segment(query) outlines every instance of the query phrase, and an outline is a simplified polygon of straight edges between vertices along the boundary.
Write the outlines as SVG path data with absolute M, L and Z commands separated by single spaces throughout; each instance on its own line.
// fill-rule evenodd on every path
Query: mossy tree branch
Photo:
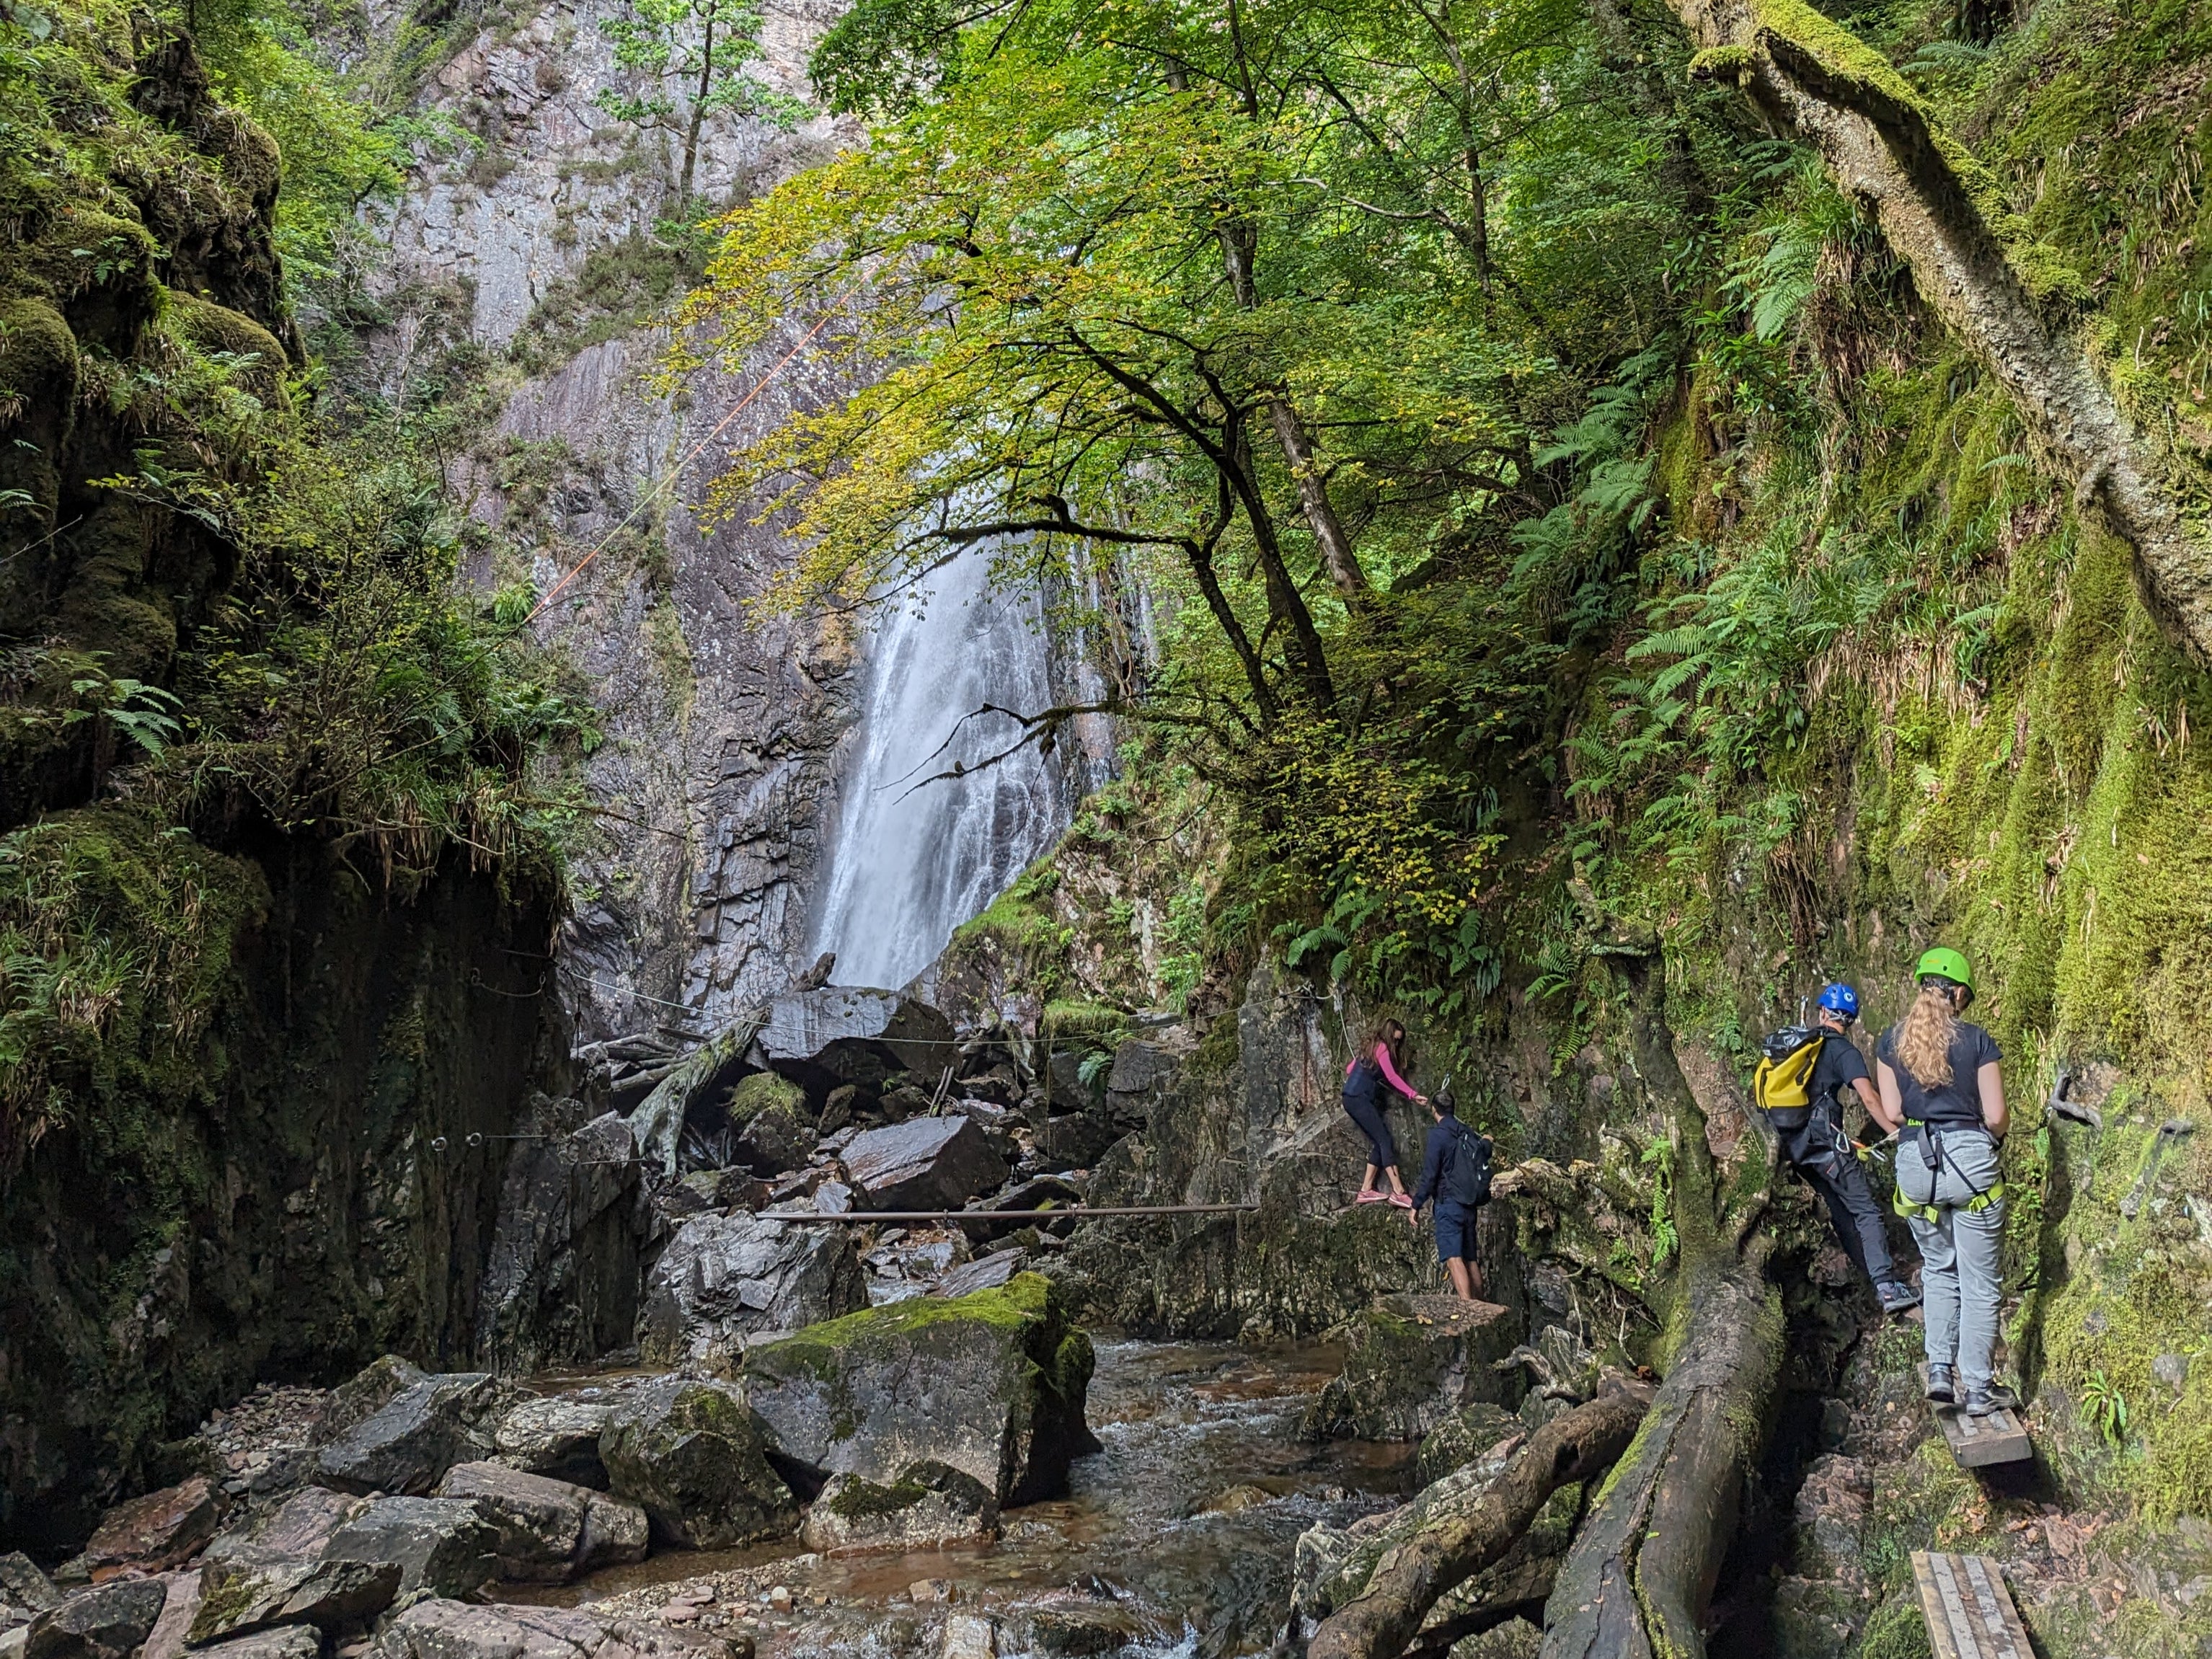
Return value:
M 2202 660 L 2212 657 L 2212 542 L 2176 509 L 2175 459 L 2124 410 L 2083 340 L 2052 325 L 1991 227 L 1996 188 L 1970 155 L 1936 127 L 1922 100 L 1883 57 L 1802 0 L 1673 0 L 1675 11 L 1698 52 L 1692 71 L 1735 81 L 1775 131 L 1817 149 L 1839 190 L 1871 205 L 1889 243 L 1909 266 L 1920 295 L 1982 358 L 2010 397 L 2054 468 L 2074 481 L 2077 503 L 2132 548 L 2147 602 L 2180 643 Z

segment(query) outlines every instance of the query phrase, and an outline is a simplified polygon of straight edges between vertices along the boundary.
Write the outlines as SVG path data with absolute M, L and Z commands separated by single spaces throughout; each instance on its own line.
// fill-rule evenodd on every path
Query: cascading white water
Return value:
M 959 764 L 969 769 L 1013 744 L 1020 728 L 1005 715 L 962 720 L 987 704 L 1033 714 L 1052 705 L 1051 649 L 1037 596 L 989 591 L 989 551 L 975 547 L 935 573 L 926 592 L 903 594 L 879 617 L 869 653 L 869 676 L 857 746 L 843 781 L 839 824 L 815 916 L 813 951 L 836 952 L 833 983 L 895 988 L 905 985 L 938 957 L 958 926 L 987 908 L 1070 822 L 1072 795 L 1059 768 L 1033 745 L 964 776 L 924 781 Z

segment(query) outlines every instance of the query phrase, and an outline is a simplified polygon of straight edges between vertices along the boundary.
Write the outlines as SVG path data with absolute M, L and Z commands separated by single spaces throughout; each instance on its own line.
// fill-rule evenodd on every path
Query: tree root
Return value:
M 1500 1557 L 1529 1526 L 1553 1492 L 1562 1485 L 1589 1479 L 1622 1454 L 1644 1415 L 1646 1401 L 1638 1392 L 1622 1390 L 1568 1412 L 1535 1432 L 1479 1505 L 1407 1540 L 1378 1562 L 1364 1594 L 1326 1619 L 1308 1646 L 1309 1659 L 1395 1659 L 1413 1638 L 1425 1613 L 1443 1595 Z
M 1920 295 L 1989 366 L 2057 468 L 2075 483 L 2080 505 L 2097 507 L 2106 527 L 2134 549 L 2146 600 L 2165 627 L 2201 661 L 2212 657 L 2212 544 L 2175 508 L 2176 460 L 2123 409 L 2081 341 L 2053 330 L 1994 233 L 1977 198 L 1978 163 L 1934 129 L 1921 100 L 1880 55 L 1800 0 L 1673 0 L 1706 71 L 1732 75 L 1775 131 L 1813 144 L 1840 190 L 1873 205 L 1889 244 L 1909 265 Z

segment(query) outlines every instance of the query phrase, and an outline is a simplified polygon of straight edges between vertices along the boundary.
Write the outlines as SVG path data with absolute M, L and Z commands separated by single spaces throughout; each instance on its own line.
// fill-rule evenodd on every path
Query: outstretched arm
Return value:
M 1425 1103 L 1425 1097 L 1420 1095 L 1396 1073 L 1388 1044 L 1377 1042 L 1375 1050 L 1375 1057 L 1385 1080 L 1401 1095 L 1418 1103 Z

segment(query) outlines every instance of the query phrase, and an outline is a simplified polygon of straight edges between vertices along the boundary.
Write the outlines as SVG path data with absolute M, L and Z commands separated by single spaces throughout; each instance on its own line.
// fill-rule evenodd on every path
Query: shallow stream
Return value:
M 1121 1659 L 1200 1659 L 1266 1650 L 1285 1620 L 1295 1539 L 1317 1520 L 1340 1524 L 1401 1500 L 1409 1488 L 1411 1446 L 1300 1442 L 1296 1432 L 1304 1407 L 1338 1367 L 1340 1355 L 1319 1344 L 1249 1350 L 1224 1346 L 1101 1340 L 1089 1419 L 1105 1449 L 1075 1464 L 1066 1498 L 1009 1511 L 998 1543 L 954 1550 L 823 1558 L 788 1545 L 723 1553 L 667 1553 L 548 1595 L 751 1633 L 763 1659 L 816 1655 L 881 1659 L 940 1653 L 948 1618 L 990 1619 L 1000 1656 L 1119 1655 Z M 777 1586 L 791 1592 L 793 1610 L 779 1614 L 767 1599 Z

